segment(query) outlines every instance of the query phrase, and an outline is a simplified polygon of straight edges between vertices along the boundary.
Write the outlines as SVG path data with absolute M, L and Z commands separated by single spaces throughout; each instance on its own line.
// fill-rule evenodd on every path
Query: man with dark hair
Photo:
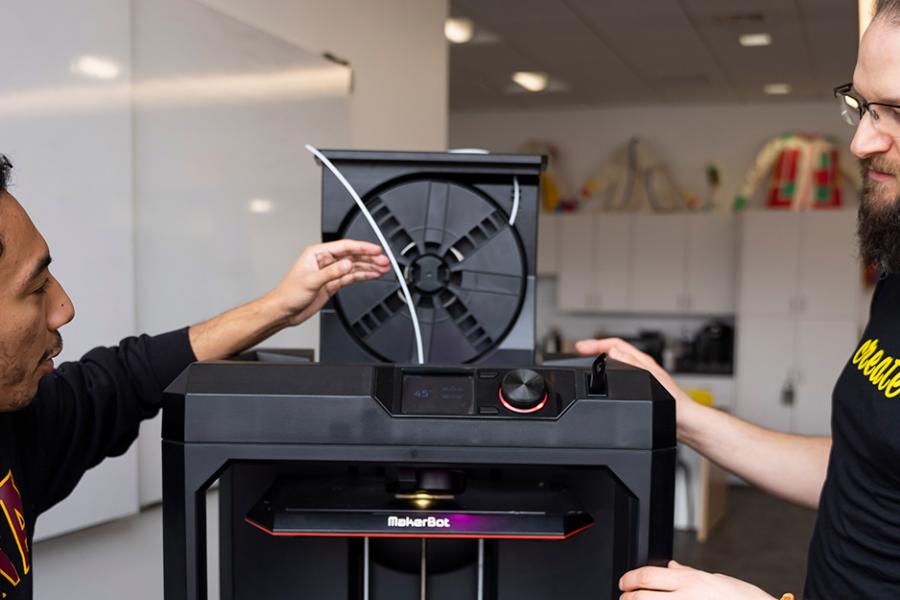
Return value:
M 32 598 L 31 540 L 36 517 L 70 494 L 86 470 L 108 457 L 122 455 L 136 438 L 140 421 L 158 413 L 164 387 L 192 361 L 223 358 L 255 345 L 280 330 L 301 323 L 317 312 L 334 292 L 356 281 L 378 278 L 388 271 L 388 262 L 378 246 L 365 242 L 343 240 L 307 247 L 286 276 L 273 290 L 256 300 L 200 324 L 154 337 L 145 335 L 122 340 L 117 347 L 93 349 L 78 362 L 66 363 L 54 370 L 53 359 L 62 349 L 61 328 L 75 317 L 72 302 L 49 268 L 51 261 L 47 244 L 7 187 L 11 164 L 0 154 L 0 406 L 0 600 L 23 600 Z
M 652 358 L 618 339 L 580 341 L 578 350 L 588 354 L 608 352 L 611 357 L 650 370 L 677 400 L 678 438 L 718 464 L 776 496 L 819 510 L 810 548 L 804 599 L 900 599 L 900 178 L 900 0 L 878 0 L 874 19 L 862 38 L 852 83 L 835 89 L 844 119 L 857 128 L 850 149 L 862 162 L 865 183 L 860 205 L 858 230 L 862 259 L 880 268 L 882 275 L 874 294 L 868 324 L 861 341 L 833 389 L 832 437 L 810 437 L 773 432 L 694 402 Z M 628 573 L 621 580 L 622 600 L 771 599 L 757 587 L 723 575 L 702 572 L 673 562 L 667 567 L 644 567 Z

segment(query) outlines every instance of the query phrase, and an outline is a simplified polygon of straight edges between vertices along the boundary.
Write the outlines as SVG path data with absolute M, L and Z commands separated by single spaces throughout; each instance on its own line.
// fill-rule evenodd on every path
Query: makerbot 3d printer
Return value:
M 329 151 L 323 154 L 356 192 L 372 217 L 370 223 L 333 171 L 323 170 L 322 227 L 324 240 L 346 237 L 376 241 L 376 226 L 395 255 L 405 292 L 396 273 L 342 289 L 322 311 L 319 362 L 306 362 L 295 354 L 259 353 L 256 359 L 197 363 L 188 368 L 167 390 L 163 426 L 165 600 L 204 600 L 207 596 L 205 490 L 220 481 L 220 587 L 223 600 L 279 599 L 340 600 L 606 600 L 618 597 L 617 580 L 627 570 L 643 564 L 663 564 L 671 557 L 675 453 L 675 402 L 647 372 L 600 357 L 584 365 L 534 365 L 534 296 L 539 179 L 544 163 L 537 156 Z

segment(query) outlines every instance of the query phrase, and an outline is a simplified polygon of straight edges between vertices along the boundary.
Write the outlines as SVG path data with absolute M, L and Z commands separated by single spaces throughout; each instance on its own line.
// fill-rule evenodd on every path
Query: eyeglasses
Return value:
M 858 126 L 865 113 L 868 112 L 872 120 L 873 125 L 880 131 L 892 137 L 900 138 L 900 105 L 876 102 L 869 102 L 861 98 L 852 88 L 852 82 L 834 88 L 834 94 L 838 102 L 842 117 L 845 122 L 854 127 Z

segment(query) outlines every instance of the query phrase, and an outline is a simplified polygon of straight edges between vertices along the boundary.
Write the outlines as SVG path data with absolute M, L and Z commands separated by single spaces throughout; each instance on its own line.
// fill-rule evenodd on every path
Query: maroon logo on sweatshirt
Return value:
M 15 541 L 22 561 L 23 573 L 27 575 L 30 571 L 28 538 L 21 496 L 10 471 L 0 482 L 0 510 L 5 518 Z M 0 548 L 0 575 L 8 581 L 15 587 L 20 583 L 21 578 L 12 560 Z

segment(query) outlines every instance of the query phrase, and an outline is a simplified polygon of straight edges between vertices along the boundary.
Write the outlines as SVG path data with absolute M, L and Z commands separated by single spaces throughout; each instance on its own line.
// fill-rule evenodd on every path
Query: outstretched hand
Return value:
M 667 567 L 644 567 L 625 573 L 618 585 L 623 592 L 619 600 L 774 600 L 771 596 L 756 586 L 724 575 L 705 572 L 670 561 Z
M 282 309 L 287 316 L 287 325 L 292 326 L 303 322 L 313 315 L 340 289 L 355 282 L 380 278 L 389 270 L 389 261 L 378 245 L 367 242 L 351 240 L 340 240 L 311 246 L 306 248 L 285 277 L 267 296 Z

